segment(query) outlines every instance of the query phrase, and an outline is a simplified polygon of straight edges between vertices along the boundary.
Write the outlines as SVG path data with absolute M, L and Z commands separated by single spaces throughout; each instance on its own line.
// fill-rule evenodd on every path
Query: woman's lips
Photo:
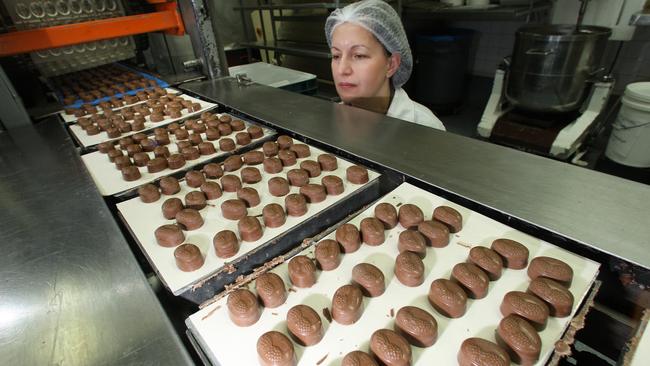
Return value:
M 339 88 L 346 89 L 350 89 L 356 87 L 356 84 L 345 82 L 342 82 L 338 83 Z

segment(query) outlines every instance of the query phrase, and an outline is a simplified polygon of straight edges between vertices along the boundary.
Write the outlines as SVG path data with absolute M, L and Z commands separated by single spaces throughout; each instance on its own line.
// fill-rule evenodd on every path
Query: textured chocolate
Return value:
M 544 302 L 537 297 L 533 295 L 518 291 L 511 291 L 506 294 L 503 299 L 500 308 L 501 313 L 505 316 L 512 314 L 518 315 L 523 318 L 529 321 L 536 329 L 541 330 L 545 328 L 549 314 L 549 308 Z
M 228 258 L 232 257 L 238 253 L 239 249 L 239 242 L 234 232 L 230 230 L 222 230 L 216 234 L 213 238 L 213 246 L 215 250 L 217 257 L 222 258 Z
M 293 344 L 291 342 L 284 334 L 277 331 L 270 331 L 265 333 L 258 339 L 256 347 L 259 361 L 262 366 L 292 366 L 296 365 L 296 358 Z
M 235 290 L 228 295 L 227 303 L 228 313 L 231 320 L 236 326 L 245 327 L 255 324 L 259 320 L 261 313 L 258 304 L 257 297 L 249 290 L 244 288 Z
M 315 258 L 321 270 L 326 271 L 334 270 L 339 266 L 340 262 L 340 250 L 338 242 L 328 239 L 320 241 L 316 246 L 315 251 Z
M 397 366 L 410 366 L 412 357 L 411 348 L 407 340 L 396 332 L 388 329 L 379 329 L 372 334 L 370 342 L 370 349 L 373 355 L 381 361 L 384 365 Z
M 161 192 L 162 193 L 166 195 L 172 195 L 179 192 L 180 190 L 180 185 L 178 181 L 175 177 L 165 177 L 161 179 L 159 183 Z
M 156 201 L 160 199 L 160 193 L 157 186 L 149 183 L 139 187 L 138 190 L 138 194 L 142 202 L 147 203 L 151 203 Z
M 511 362 L 509 355 L 505 350 L 495 343 L 479 338 L 467 338 L 461 345 L 457 358 L 459 366 L 509 366 Z
M 397 256 L 395 262 L 394 273 L 398 280 L 404 285 L 410 287 L 416 287 L 420 285 L 424 282 L 424 272 L 425 268 L 421 258 L 416 254 L 408 251 L 404 251 Z
M 374 216 L 383 223 L 385 229 L 389 230 L 393 228 L 397 225 L 398 221 L 398 216 L 397 209 L 393 205 L 389 203 L 384 202 L 375 206 L 374 212 Z
M 285 206 L 288 216 L 299 217 L 307 213 L 307 202 L 305 198 L 302 194 L 290 194 L 285 197 Z
M 573 308 L 574 298 L 571 292 L 561 284 L 551 279 L 542 277 L 538 277 L 530 282 L 527 292 L 536 296 L 539 298 L 548 306 L 550 315 L 556 317 L 565 317 L 571 314 L 572 308 Z
M 428 299 L 431 305 L 441 314 L 450 318 L 459 318 L 465 314 L 467 301 L 467 295 L 461 287 L 450 280 L 444 279 L 437 279 L 432 282 L 429 290 Z
M 286 319 L 288 330 L 297 343 L 303 346 L 310 346 L 318 343 L 323 337 L 324 333 L 321 319 L 317 312 L 307 305 L 299 304 L 288 310 Z
M 317 160 L 320 165 L 321 170 L 326 171 L 333 171 L 337 169 L 338 167 L 337 159 L 334 155 L 330 154 L 320 154 L 317 159 Z
M 345 285 L 338 288 L 334 294 L 332 300 L 331 316 L 338 324 L 348 325 L 352 324 L 359 320 L 363 312 L 363 294 L 357 285 Z
M 186 208 L 182 210 L 177 213 L 175 219 L 184 229 L 189 231 L 197 229 L 201 227 L 204 223 L 203 219 L 198 211 L 193 209 Z
M 524 245 L 516 241 L 509 239 L 501 238 L 493 241 L 491 245 L 491 249 L 498 253 L 503 260 L 505 267 L 513 269 L 521 269 L 525 268 L 528 262 L 529 251 Z
M 354 184 L 364 184 L 369 181 L 368 172 L 366 168 L 357 165 L 353 165 L 346 169 L 346 179 L 350 182 Z
M 221 209 L 223 217 L 230 220 L 239 220 L 247 216 L 247 209 L 246 204 L 242 200 L 236 199 L 230 199 L 225 201 L 221 205 Z
M 352 274 L 352 283 L 359 286 L 364 296 L 371 297 L 376 297 L 382 295 L 385 290 L 385 279 L 381 270 L 375 266 L 369 263 L 359 263 L 353 267 Z
M 281 177 L 272 177 L 267 183 L 270 194 L 276 197 L 280 197 L 284 196 L 288 194 L 290 190 L 289 184 L 285 178 Z
M 399 207 L 398 216 L 399 223 L 405 228 L 408 229 L 416 228 L 420 223 L 424 221 L 424 216 L 422 210 L 417 206 L 413 204 L 404 204 Z
M 190 191 L 184 196 L 185 202 L 185 207 L 196 210 L 201 210 L 206 207 L 207 203 L 206 201 L 206 197 L 204 193 L 200 191 Z
M 287 179 L 292 186 L 301 187 L 309 183 L 309 175 L 307 171 L 302 169 L 292 169 L 287 172 Z
M 374 359 L 368 354 L 362 351 L 352 351 L 345 355 L 341 363 L 341 366 L 378 366 Z
M 352 253 L 358 250 L 361 244 L 361 235 L 357 227 L 351 224 L 347 223 L 340 226 L 336 231 L 335 235 L 336 241 L 340 244 L 343 249 L 343 253 Z
M 563 261 L 550 257 L 540 256 L 532 259 L 528 267 L 527 272 L 528 276 L 533 280 L 539 277 L 543 277 L 552 279 L 566 286 L 570 286 L 573 278 L 573 269 Z
M 501 277 L 503 265 L 503 261 L 497 252 L 489 248 L 481 246 L 475 246 L 470 251 L 468 257 L 468 261 L 476 265 L 485 271 L 491 281 L 497 280 Z
M 269 308 L 275 308 L 285 303 L 288 294 L 284 282 L 280 276 L 272 272 L 266 272 L 258 277 L 255 282 L 255 289 L 264 307 Z
M 316 283 L 316 266 L 312 260 L 303 255 L 299 255 L 290 260 L 288 266 L 288 271 L 290 279 L 293 285 L 300 288 L 308 288 L 312 286 Z
M 245 203 L 247 207 L 254 207 L 260 204 L 261 200 L 259 194 L 257 190 L 251 187 L 244 187 L 237 190 L 237 198 L 241 200 Z
M 264 206 L 262 213 L 265 226 L 271 228 L 276 228 L 282 226 L 286 221 L 286 215 L 284 210 L 282 206 L 278 204 L 272 203 Z
M 363 219 L 360 224 L 360 231 L 363 242 L 369 245 L 374 246 L 380 245 L 384 243 L 385 239 L 384 226 L 382 222 L 376 218 L 372 217 L 368 217 Z
M 470 298 L 477 299 L 484 298 L 487 294 L 489 283 L 488 275 L 481 269 L 477 266 L 471 263 L 458 263 L 453 267 L 451 279 L 462 287 Z
M 270 157 L 272 158 L 266 158 L 263 162 L 263 167 L 265 172 L 271 174 L 275 174 L 281 172 L 283 169 L 283 165 L 280 159 L 275 157 Z
M 323 201 L 326 199 L 327 195 L 325 188 L 321 185 L 317 184 L 313 184 L 309 183 L 311 184 L 306 184 L 300 187 L 299 192 L 301 194 L 306 198 L 307 202 L 312 203 L 318 203 Z
M 508 315 L 501 320 L 497 329 L 496 335 L 497 341 L 501 346 L 505 348 L 513 362 L 522 365 L 533 365 L 539 358 L 542 344 L 541 339 L 533 326 L 524 319 L 516 315 Z
M 429 347 L 434 344 L 437 339 L 438 331 L 437 323 L 434 317 L 426 311 L 418 307 L 412 306 L 404 306 L 396 313 L 394 330 L 403 337 L 411 344 L 417 347 Z
M 239 177 L 235 175 L 229 174 L 225 174 L 227 175 L 222 176 L 220 181 L 223 191 L 228 192 L 235 192 L 239 189 L 242 188 L 242 183 Z
M 160 246 L 167 247 L 174 247 L 181 244 L 185 239 L 184 233 L 178 225 L 171 224 L 167 224 L 159 227 L 155 230 L 154 234 L 157 242 Z
M 420 258 L 424 258 L 426 255 L 426 241 L 423 235 L 419 231 L 411 230 L 405 230 L 400 233 L 398 239 L 398 249 L 400 253 L 407 251 L 417 254 Z
M 447 226 L 437 221 L 428 220 L 422 222 L 417 226 L 418 230 L 424 237 L 426 242 L 429 246 L 437 248 L 441 248 L 447 246 L 449 243 L 450 238 L 449 237 L 450 232 Z
M 162 213 L 164 218 L 170 220 L 175 218 L 176 214 L 185 208 L 182 201 L 178 198 L 172 197 L 174 198 L 169 198 L 163 202 L 162 207 Z
M 432 219 L 441 222 L 446 225 L 451 233 L 456 233 L 462 230 L 462 215 L 455 209 L 451 207 L 447 206 L 439 206 L 434 209 Z
M 321 178 L 321 183 L 325 188 L 328 195 L 341 195 L 344 191 L 344 184 L 342 179 L 337 176 L 333 175 L 328 175 Z
M 196 270 L 200 268 L 204 263 L 204 259 L 199 248 L 195 245 L 190 243 L 186 243 L 178 246 L 174 251 L 174 255 L 176 262 L 177 267 L 182 271 L 187 272 L 191 272 Z

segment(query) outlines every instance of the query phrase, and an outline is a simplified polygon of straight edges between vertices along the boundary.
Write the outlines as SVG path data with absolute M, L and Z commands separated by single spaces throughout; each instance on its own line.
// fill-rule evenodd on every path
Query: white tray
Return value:
M 194 112 L 186 112 L 185 109 L 180 118 L 171 118 L 166 115 L 164 120 L 160 122 L 150 122 L 150 116 L 145 116 L 145 129 L 138 131 L 133 131 L 121 134 L 119 137 L 113 138 L 109 138 L 106 133 L 103 131 L 96 135 L 89 136 L 79 125 L 75 124 L 69 125 L 70 130 L 82 147 L 86 148 L 107 141 L 119 140 L 121 138 L 144 132 L 155 128 L 164 126 L 170 123 L 179 121 L 195 115 L 199 115 L 203 112 L 216 106 L 216 104 L 205 101 L 185 95 L 182 97 L 194 103 L 199 103 L 201 106 L 201 110 Z
M 176 220 L 167 220 L 162 216 L 161 209 L 163 202 L 169 197 L 177 197 L 183 200 L 185 195 L 194 189 L 181 182 L 181 191 L 173 196 L 162 196 L 160 200 L 148 204 L 144 203 L 137 197 L 117 204 L 118 209 L 163 282 L 173 294 L 178 295 L 189 289 L 191 285 L 198 282 L 224 266 L 224 265 L 244 256 L 250 251 L 270 241 L 281 234 L 308 220 L 315 215 L 371 183 L 379 177 L 379 173 L 368 170 L 370 181 L 364 185 L 350 184 L 345 178 L 345 170 L 353 164 L 338 157 L 338 170 L 331 172 L 323 171 L 319 177 L 310 178 L 310 182 L 319 183 L 324 175 L 337 175 L 343 179 L 345 190 L 341 195 L 329 196 L 324 201 L 308 205 L 308 212 L 300 217 L 287 216 L 286 223 L 278 228 L 264 228 L 264 235 L 256 242 L 240 242 L 240 250 L 236 256 L 224 260 L 216 256 L 212 242 L 214 235 L 221 230 L 233 230 L 238 236 L 237 221 L 224 219 L 220 207 L 225 200 L 237 198 L 235 192 L 225 192 L 219 199 L 208 201 L 209 205 L 200 211 L 205 223 L 199 230 L 185 231 L 186 242 L 196 244 L 200 249 L 206 261 L 201 268 L 193 272 L 183 272 L 177 268 L 173 254 L 175 248 L 166 248 L 157 244 L 154 235 L 155 229 L 164 224 L 174 223 Z M 284 168 L 282 172 L 275 174 L 264 173 L 262 164 L 256 165 L 262 174 L 262 181 L 255 184 L 242 184 L 256 189 L 260 196 L 261 202 L 258 206 L 248 209 L 248 216 L 261 215 L 263 207 L 270 203 L 277 203 L 284 207 L 284 197 L 276 197 L 268 193 L 268 180 L 275 176 L 286 177 L 286 173 L 291 169 L 298 168 L 301 161 L 311 159 L 316 160 L 317 156 L 325 152 L 310 145 L 311 157 L 301 159 L 293 166 Z M 291 186 L 290 193 L 297 193 L 300 188 Z M 229 173 L 240 176 L 240 170 L 247 165 L 243 165 L 239 170 Z
M 134 181 L 125 181 L 122 177 L 121 173 L 109 159 L 107 155 L 97 151 L 87 154 L 81 156 L 82 160 L 86 166 L 98 189 L 103 196 L 108 196 L 129 190 L 182 170 L 188 170 L 192 167 L 203 163 L 215 158 L 236 153 L 244 147 L 249 145 L 238 145 L 235 151 L 226 152 L 219 149 L 219 141 L 223 138 L 230 138 L 236 142 L 235 135 L 238 131 L 233 131 L 230 135 L 221 137 L 217 140 L 211 141 L 206 140 L 205 133 L 201 134 L 205 142 L 212 142 L 216 149 L 217 153 L 209 155 L 200 155 L 199 159 L 191 160 L 187 160 L 183 167 L 176 169 L 171 169 L 167 168 L 162 171 L 155 173 L 149 173 L 146 167 L 139 167 L 141 178 Z M 265 136 L 252 140 L 251 144 L 264 140 L 276 132 L 261 126 Z M 166 145 L 172 154 L 178 152 L 176 144 L 176 139 L 174 135 L 170 133 L 170 144 Z M 246 128 L 254 124 L 245 120 Z M 149 152 L 150 159 L 154 157 L 153 152 Z
M 317 283 L 309 289 L 293 288 L 289 293 L 286 303 L 275 309 L 263 309 L 260 321 L 247 328 L 235 326 L 229 318 L 226 304 L 227 295 L 187 318 L 186 323 L 214 365 L 258 365 L 256 342 L 260 335 L 269 330 L 278 330 L 287 335 L 286 316 L 288 309 L 298 304 L 309 305 L 321 315 L 325 336 L 317 345 L 305 347 L 294 344 L 299 365 L 339 365 L 346 354 L 354 350 L 369 351 L 370 336 L 375 330 L 383 328 L 393 329 L 393 315 L 404 305 L 418 306 L 433 315 L 438 325 L 438 341 L 429 348 L 412 347 L 414 365 L 456 365 L 460 344 L 468 337 L 480 337 L 494 342 L 494 332 L 502 318 L 499 308 L 503 295 L 512 290 L 526 291 L 529 281 L 525 270 L 504 269 L 501 279 L 490 283 L 488 297 L 478 300 L 468 299 L 467 312 L 463 317 L 455 319 L 444 318 L 428 303 L 427 296 L 431 281 L 440 278 L 449 278 L 453 265 L 465 261 L 471 246 L 481 245 L 489 247 L 493 240 L 502 237 L 513 239 L 525 244 L 530 252 L 529 260 L 537 256 L 544 255 L 562 259 L 574 269 L 574 277 L 570 290 L 576 299 L 571 317 L 549 319 L 546 329 L 540 333 L 542 340 L 542 353 L 537 365 L 543 365 L 553 350 L 555 341 L 559 339 L 597 275 L 599 264 L 527 235 L 470 210 L 408 184 L 404 183 L 379 201 L 395 204 L 414 203 L 422 209 L 426 218 L 430 218 L 435 207 L 445 205 L 456 208 L 463 216 L 464 227 L 458 234 L 452 234 L 449 245 L 444 248 L 428 248 L 424 261 L 426 278 L 421 286 L 413 288 L 402 285 L 393 275 L 394 261 L 399 253 L 397 249 L 398 234 L 405 229 L 400 225 L 386 232 L 386 242 L 376 247 L 363 244 L 357 252 L 343 255 L 340 266 L 335 271 L 319 272 Z M 323 308 L 331 308 L 331 299 L 337 288 L 350 282 L 352 267 L 361 262 L 368 262 L 381 269 L 386 279 L 386 293 L 376 298 L 364 298 L 364 313 L 357 323 L 347 326 L 327 321 L 322 314 Z M 271 270 L 281 276 L 289 288 L 291 284 L 288 277 L 287 261 Z M 358 226 L 362 219 L 374 215 L 374 205 L 349 222 Z M 314 246 L 301 252 L 313 258 Z M 247 286 L 254 292 L 254 283 Z M 334 232 L 326 238 L 334 239 Z
M 62 120 L 67 124 L 75 123 L 80 117 L 77 117 L 73 115 L 69 115 L 64 112 L 66 111 L 61 111 L 59 114 Z M 138 102 L 131 104 L 124 105 L 117 108 L 113 108 L 112 110 L 114 111 L 119 110 L 126 107 L 138 105 L 145 102 L 146 101 L 138 101 Z M 168 94 L 173 94 L 178 95 L 183 94 L 178 90 L 170 88 L 165 88 Z M 102 114 L 104 113 L 100 112 L 96 114 Z

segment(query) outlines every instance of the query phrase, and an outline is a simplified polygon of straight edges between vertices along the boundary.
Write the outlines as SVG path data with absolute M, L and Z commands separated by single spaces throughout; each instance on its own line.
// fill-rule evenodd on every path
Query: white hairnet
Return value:
M 333 31 L 339 25 L 346 22 L 353 23 L 361 26 L 370 31 L 387 50 L 390 54 L 397 53 L 401 55 L 401 63 L 398 69 L 392 78 L 392 83 L 395 88 L 399 88 L 408 81 L 413 67 L 413 61 L 410 48 L 403 25 L 397 13 L 390 5 L 383 1 L 379 0 L 363 0 L 333 11 L 327 19 L 325 25 L 325 32 L 329 48 L 331 47 Z

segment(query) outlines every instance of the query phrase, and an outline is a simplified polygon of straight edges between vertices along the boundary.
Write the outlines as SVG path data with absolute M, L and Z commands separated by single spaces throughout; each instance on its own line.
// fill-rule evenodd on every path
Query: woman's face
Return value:
M 399 55 L 389 56 L 381 44 L 372 33 L 360 26 L 352 23 L 344 23 L 337 26 L 333 32 L 331 49 L 332 55 L 331 67 L 336 89 L 343 102 L 350 103 L 356 99 L 363 98 L 373 98 L 389 92 L 389 81 L 399 65 Z

